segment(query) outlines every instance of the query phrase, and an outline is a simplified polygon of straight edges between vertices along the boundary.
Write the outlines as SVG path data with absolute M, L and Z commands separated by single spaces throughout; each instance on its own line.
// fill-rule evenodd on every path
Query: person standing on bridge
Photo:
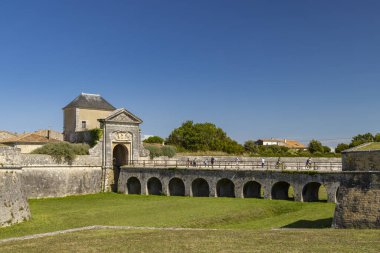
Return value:
M 261 158 L 261 167 L 264 168 L 265 164 L 265 159 L 263 158 Z
M 215 160 L 215 158 L 213 157 L 211 157 L 211 164 L 212 168 L 213 168 Z

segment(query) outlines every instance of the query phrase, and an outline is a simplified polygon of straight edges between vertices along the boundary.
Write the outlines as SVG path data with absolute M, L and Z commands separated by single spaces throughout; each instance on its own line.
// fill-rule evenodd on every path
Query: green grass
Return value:
M 13 242 L 0 245 L 1 252 L 107 252 L 324 252 L 367 252 L 380 252 L 380 232 L 368 230 L 357 231 L 353 230 L 338 230 L 326 229 L 324 230 L 287 230 L 283 231 L 259 230 L 229 230 L 207 231 L 169 231 L 113 230 L 100 230 L 79 232 L 51 237 L 29 240 L 22 242 Z
M 364 146 L 356 148 L 355 151 L 361 151 L 376 150 L 380 150 L 380 142 L 375 142 Z
M 30 221 L 6 228 L 0 229 L 0 238 L 26 235 L 92 225 L 119 225 L 167 227 L 217 228 L 256 229 L 289 226 L 305 221 L 311 221 L 311 227 L 330 227 L 335 205 L 330 203 L 306 203 L 287 201 L 255 199 L 223 198 L 200 198 L 155 196 L 125 195 L 108 193 L 101 194 L 50 199 L 30 200 L 30 206 L 33 217 Z
M 0 244 L 0 252 L 185 252 L 255 252 L 380 252 L 380 230 L 336 230 L 330 228 L 335 205 L 331 203 L 307 203 L 258 199 L 220 198 L 201 198 L 154 196 L 127 195 L 105 193 L 91 195 L 49 199 L 29 200 L 33 218 L 29 221 L 10 227 L 0 229 L 0 239 L 92 225 L 105 225 L 151 227 L 167 227 L 214 228 L 219 229 L 214 231 L 170 231 L 128 230 L 91 230 L 22 241 L 17 241 Z M 284 230 L 272 230 L 272 228 L 287 228 Z M 308 228 L 324 228 L 322 229 L 306 229 Z

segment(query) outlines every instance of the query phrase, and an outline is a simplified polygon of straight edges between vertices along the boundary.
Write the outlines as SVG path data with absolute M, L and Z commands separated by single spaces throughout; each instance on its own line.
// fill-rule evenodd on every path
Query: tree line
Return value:
M 151 137 L 143 141 L 148 145 L 156 143 L 159 144 L 171 145 L 179 152 L 191 152 L 214 151 L 220 151 L 229 154 L 234 154 L 238 155 L 245 154 L 253 156 L 328 156 L 330 157 L 339 156 L 342 151 L 369 142 L 380 142 L 380 133 L 373 135 L 371 133 L 361 134 L 354 136 L 349 144 L 339 143 L 334 152 L 327 146 L 322 145 L 320 141 L 314 139 L 310 141 L 305 149 L 291 149 L 285 146 L 272 145 L 268 146 L 259 145 L 253 140 L 248 140 L 242 145 L 228 136 L 223 130 L 212 123 L 195 123 L 192 121 L 186 121 L 179 127 L 174 129 L 166 139 L 156 136 Z

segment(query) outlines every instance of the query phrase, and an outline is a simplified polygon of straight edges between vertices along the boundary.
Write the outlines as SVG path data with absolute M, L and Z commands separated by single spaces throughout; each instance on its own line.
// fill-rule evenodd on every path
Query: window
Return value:
M 82 129 L 86 129 L 87 125 L 86 127 L 86 121 L 82 121 Z

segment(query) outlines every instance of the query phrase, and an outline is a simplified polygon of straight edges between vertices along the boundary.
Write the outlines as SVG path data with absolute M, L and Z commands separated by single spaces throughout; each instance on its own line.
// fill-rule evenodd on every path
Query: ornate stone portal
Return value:
M 125 109 L 123 108 L 115 111 L 105 119 L 99 120 L 104 131 L 103 138 L 103 146 L 102 155 L 103 161 L 102 165 L 104 170 L 104 184 L 103 189 L 104 191 L 117 190 L 116 188 L 119 171 L 119 167 L 130 163 L 131 161 L 139 159 L 141 151 L 144 149 L 141 142 L 140 131 L 140 125 L 143 121 Z

